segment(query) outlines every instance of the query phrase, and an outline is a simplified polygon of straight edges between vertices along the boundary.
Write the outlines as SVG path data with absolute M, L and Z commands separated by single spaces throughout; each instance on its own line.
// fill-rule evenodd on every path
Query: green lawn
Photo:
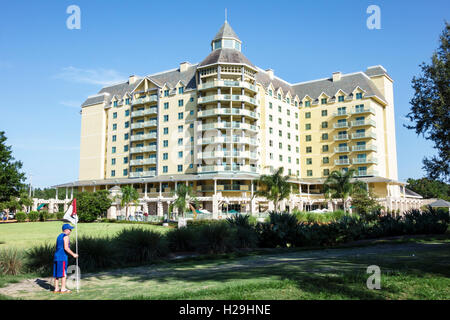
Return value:
M 25 299 L 213 299 L 390 299 L 450 299 L 450 243 L 446 241 L 421 239 L 421 242 L 396 243 L 349 248 L 284 252 L 277 254 L 257 255 L 233 259 L 195 260 L 165 263 L 148 266 L 110 270 L 100 273 L 82 274 L 81 292 L 68 295 L 56 295 L 44 288 L 51 280 L 38 278 L 42 286 L 34 285 L 29 281 L 23 281 L 15 284 L 11 287 L 0 288 L 0 296 Z M 366 286 L 367 275 L 366 268 L 370 265 L 377 265 L 382 269 L 381 290 L 369 290 Z
M 58 221 L 50 221 L 48 222 L 36 222 L 16 223 L 0 224 L 0 249 L 5 248 L 10 248 L 27 249 L 33 246 L 48 242 L 53 243 L 56 241 L 56 237 L 61 233 L 61 228 L 64 222 Z M 144 224 L 95 223 L 78 223 L 78 236 L 88 235 L 93 236 L 112 236 L 119 231 L 125 228 L 136 227 L 148 228 L 154 230 L 162 232 L 167 232 L 169 228 Z M 75 238 L 75 229 L 71 235 L 72 242 Z

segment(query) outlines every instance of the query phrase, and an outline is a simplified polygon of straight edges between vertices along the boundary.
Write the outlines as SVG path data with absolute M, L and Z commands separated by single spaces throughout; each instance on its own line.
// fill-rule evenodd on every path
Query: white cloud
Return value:
M 54 77 L 72 82 L 85 83 L 105 86 L 122 81 L 126 78 L 117 71 L 112 69 L 82 69 L 71 66 L 62 68 L 61 72 Z

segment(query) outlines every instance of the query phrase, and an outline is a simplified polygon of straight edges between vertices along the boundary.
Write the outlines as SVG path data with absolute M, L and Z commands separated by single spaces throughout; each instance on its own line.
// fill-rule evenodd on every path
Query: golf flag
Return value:
M 77 212 L 76 207 L 76 198 L 74 198 L 71 204 L 65 213 L 63 220 L 67 221 L 73 224 L 77 224 L 78 220 Z

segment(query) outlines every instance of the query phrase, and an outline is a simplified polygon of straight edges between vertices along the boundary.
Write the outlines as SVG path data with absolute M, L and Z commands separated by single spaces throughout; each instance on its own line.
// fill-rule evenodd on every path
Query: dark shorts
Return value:
M 65 261 L 54 261 L 53 268 L 53 277 L 55 278 L 59 278 L 66 277 L 67 271 L 67 262 Z

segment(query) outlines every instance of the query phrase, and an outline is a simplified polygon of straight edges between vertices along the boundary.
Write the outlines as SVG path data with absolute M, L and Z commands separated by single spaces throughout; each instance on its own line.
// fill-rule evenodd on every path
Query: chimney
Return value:
M 274 77 L 274 70 L 272 69 L 267 69 L 266 71 L 268 74 L 270 79 L 272 80 Z
M 183 62 L 181 63 L 180 64 L 180 72 L 184 72 L 187 71 L 187 70 L 190 65 L 190 63 L 188 62 Z
M 332 74 L 332 78 L 333 82 L 335 82 L 341 80 L 341 74 L 342 76 L 341 72 L 335 72 Z
M 129 84 L 134 84 L 137 80 L 138 77 L 136 75 L 132 75 L 130 76 L 129 77 Z

